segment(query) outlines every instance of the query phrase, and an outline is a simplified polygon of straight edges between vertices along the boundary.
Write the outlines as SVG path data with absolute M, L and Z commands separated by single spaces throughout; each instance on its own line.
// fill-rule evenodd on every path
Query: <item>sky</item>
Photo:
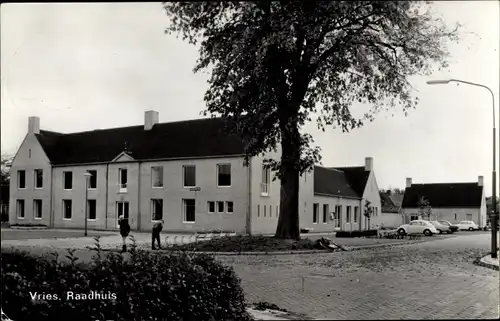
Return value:
M 192 71 L 198 56 L 198 48 L 164 32 L 169 20 L 160 3 L 82 3 L 2 4 L 0 17 L 1 35 L 1 153 L 15 153 L 27 132 L 28 116 L 39 116 L 41 129 L 67 133 L 103 128 L 142 125 L 145 110 L 157 110 L 161 122 L 201 118 L 200 113 L 205 107 L 203 96 L 207 88 L 208 72 L 196 74 Z M 483 176 L 487 196 L 491 195 L 492 173 L 492 97 L 485 89 L 455 84 L 432 86 L 426 84 L 427 80 L 453 78 L 484 84 L 494 91 L 498 127 L 500 12 L 499 1 L 444 1 L 433 4 L 433 10 L 451 26 L 459 21 L 463 26 L 461 43 L 448 46 L 452 54 L 449 71 L 435 72 L 431 77 L 415 76 L 410 80 L 420 101 L 419 106 L 406 117 L 400 109 L 379 113 L 374 121 L 348 133 L 331 128 L 324 132 L 318 130 L 314 122 L 305 126 L 304 131 L 311 133 L 322 150 L 322 166 L 363 166 L 365 157 L 372 157 L 378 188 L 404 188 L 406 178 L 411 177 L 414 183 L 477 182 L 479 174 Z M 361 110 L 367 106 L 352 105 L 353 110 Z

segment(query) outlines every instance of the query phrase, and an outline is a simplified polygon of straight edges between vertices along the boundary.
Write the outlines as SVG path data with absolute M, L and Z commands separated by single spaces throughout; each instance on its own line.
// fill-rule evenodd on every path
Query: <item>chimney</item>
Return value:
M 408 188 L 412 186 L 412 178 L 406 178 L 406 188 Z
M 146 111 L 145 113 L 144 130 L 151 130 L 155 124 L 158 124 L 159 120 L 159 113 L 151 110 L 152 111 Z
M 36 116 L 32 116 L 28 118 L 28 134 L 39 134 L 40 132 L 40 118 Z
M 366 157 L 365 160 L 365 171 L 372 171 L 373 169 L 373 158 L 371 157 Z
M 482 176 L 478 176 L 478 186 L 483 186 L 484 182 L 484 177 Z

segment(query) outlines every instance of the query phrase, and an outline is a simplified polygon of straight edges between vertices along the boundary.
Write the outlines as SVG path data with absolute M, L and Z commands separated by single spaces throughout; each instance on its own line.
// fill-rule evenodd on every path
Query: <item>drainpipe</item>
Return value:
M 109 184 L 108 180 L 109 168 L 109 163 L 107 163 L 106 166 L 105 185 L 106 189 L 105 194 L 105 230 L 109 229 L 108 228 L 108 192 Z
M 54 215 L 53 210 L 54 194 L 53 177 L 54 173 L 53 168 L 51 165 L 50 176 L 50 196 L 49 215 L 49 226 L 50 228 L 54 228 Z
M 138 194 L 137 209 L 138 207 L 137 214 L 137 231 L 140 231 L 141 225 L 141 205 L 140 207 L 141 201 L 141 162 L 139 162 L 138 165 Z
M 246 217 L 246 233 L 247 235 L 251 235 L 252 231 L 251 227 L 252 207 L 252 172 L 251 163 L 252 159 L 250 159 L 249 162 L 247 171 L 248 179 L 248 205 Z

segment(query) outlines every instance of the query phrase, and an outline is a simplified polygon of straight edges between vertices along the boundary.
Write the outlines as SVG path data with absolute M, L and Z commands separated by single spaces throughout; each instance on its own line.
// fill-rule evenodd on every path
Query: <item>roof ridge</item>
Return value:
M 139 128 L 145 126 L 143 125 L 132 125 L 130 126 L 114 127 L 99 129 L 88 130 L 76 132 L 66 133 L 54 132 L 46 130 L 40 130 L 48 133 L 52 133 L 66 136 L 69 135 L 73 135 L 89 133 L 95 132 L 106 131 L 115 130 L 126 129 Z M 177 124 L 191 122 L 204 121 L 217 119 L 218 120 L 223 119 L 220 117 L 211 117 L 207 118 L 200 118 L 184 120 L 165 122 L 154 124 L 153 128 L 156 126 L 160 125 L 173 124 Z

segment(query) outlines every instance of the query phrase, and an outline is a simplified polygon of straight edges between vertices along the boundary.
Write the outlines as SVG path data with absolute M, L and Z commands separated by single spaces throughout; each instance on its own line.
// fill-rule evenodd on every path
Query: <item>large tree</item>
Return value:
M 430 73 L 434 67 L 440 68 L 446 66 L 447 50 L 445 45 L 448 40 L 458 40 L 456 30 L 448 30 L 444 22 L 429 12 L 430 4 L 418 1 L 310 1 L 180 2 L 163 3 L 170 20 L 166 33 L 175 33 L 191 43 L 199 46 L 200 57 L 193 71 L 210 70 L 209 88 L 205 95 L 206 108 L 205 113 L 233 120 L 228 130 L 238 133 L 245 141 L 247 158 L 281 147 L 281 160 L 271 159 L 267 162 L 281 183 L 281 203 L 276 237 L 299 239 L 299 215 L 298 210 L 299 176 L 308 171 L 320 160 L 319 148 L 312 146 L 313 141 L 310 135 L 300 132 L 303 125 L 315 116 L 319 127 L 324 130 L 326 126 L 339 126 L 344 132 L 360 126 L 381 109 L 399 106 L 405 111 L 416 106 L 418 99 L 412 96 L 412 87 L 407 79 L 413 75 Z M 354 116 L 349 109 L 356 103 L 370 104 L 370 110 L 361 117 Z
M 2 154 L 1 156 L 0 181 L 0 185 L 8 185 L 10 181 L 10 169 L 12 164 L 13 156 L 14 155 L 6 154 Z

